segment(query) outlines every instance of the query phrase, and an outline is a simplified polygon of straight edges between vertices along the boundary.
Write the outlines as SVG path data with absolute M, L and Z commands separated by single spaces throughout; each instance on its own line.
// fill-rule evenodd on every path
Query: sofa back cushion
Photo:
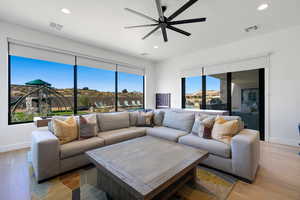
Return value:
M 133 111 L 135 112 L 129 112 L 129 118 L 130 126 L 136 126 L 137 124 L 138 115 L 138 111 Z
M 163 126 L 180 130 L 188 132 L 190 132 L 194 123 L 195 116 L 194 113 L 184 112 L 180 112 L 169 111 L 165 112 L 163 123 Z
M 115 130 L 116 129 L 127 128 L 130 126 L 129 117 L 129 113 L 127 112 L 121 112 L 119 113 L 101 113 L 97 114 L 98 121 L 99 127 L 101 131 Z

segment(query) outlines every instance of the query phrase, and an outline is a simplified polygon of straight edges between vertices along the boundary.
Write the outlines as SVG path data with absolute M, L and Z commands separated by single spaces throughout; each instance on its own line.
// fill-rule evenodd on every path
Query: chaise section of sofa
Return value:
M 239 128 L 239 133 L 232 138 L 231 144 L 226 144 L 213 139 L 207 139 L 200 137 L 194 133 L 191 133 L 192 128 L 194 123 L 194 119 L 191 115 L 206 115 L 215 116 L 217 112 L 211 111 L 204 113 L 179 109 L 174 109 L 170 110 L 165 110 L 165 117 L 163 122 L 163 126 L 150 129 L 147 129 L 147 135 L 149 135 L 166 139 L 197 148 L 205 150 L 209 152 L 209 157 L 203 161 L 203 164 L 216 169 L 230 173 L 246 180 L 249 182 L 254 181 L 259 162 L 260 147 L 259 138 L 259 132 L 255 130 L 244 129 L 244 124 L 240 116 L 221 116 L 226 120 L 238 120 Z
M 46 130 L 44 131 L 33 131 L 32 134 L 32 140 L 31 149 L 32 163 L 34 171 L 35 176 L 38 182 L 39 181 L 40 181 L 56 175 L 59 174 L 60 170 L 60 146 L 59 141 L 56 136 L 51 133 L 50 131 Z
M 237 135 L 233 137 L 230 145 L 215 140 L 209 139 L 205 139 L 195 135 L 193 133 L 179 138 L 179 143 L 201 149 L 205 150 L 209 152 L 209 157 L 203 161 L 203 164 L 235 175 L 251 182 L 255 179 L 255 177 L 259 162 L 260 147 L 259 142 L 259 132 L 254 130 L 244 129 L 237 134 Z

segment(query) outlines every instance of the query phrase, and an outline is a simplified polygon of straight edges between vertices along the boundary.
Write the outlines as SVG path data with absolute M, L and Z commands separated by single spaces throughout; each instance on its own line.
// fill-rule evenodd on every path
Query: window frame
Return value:
M 11 108 L 10 104 L 11 100 L 11 74 L 12 76 L 11 70 L 12 66 L 11 65 L 11 55 L 8 54 L 8 125 L 12 125 L 25 124 L 33 123 L 34 121 L 13 122 L 12 123 L 11 116 Z M 75 116 L 78 115 L 78 101 L 77 103 L 78 97 L 78 73 L 77 56 L 73 56 L 75 57 L 75 65 L 73 65 L 73 81 L 74 79 L 73 88 L 73 98 L 74 104 L 73 113 Z M 115 92 L 114 90 L 115 98 L 115 112 L 119 112 L 118 109 L 118 72 L 116 69 L 115 74 Z M 145 109 L 145 75 L 139 75 L 143 77 L 142 85 L 143 89 L 142 91 L 143 93 L 143 102 L 142 109 Z M 85 66 L 88 67 L 90 66 Z M 122 112 L 124 111 L 119 111 Z
M 233 73 L 229 72 L 224 74 L 226 74 L 227 85 L 226 83 L 227 100 L 226 104 L 227 109 L 224 111 L 228 111 L 231 116 L 231 78 L 231 74 Z M 206 97 L 207 81 L 207 76 L 205 75 L 200 75 L 198 76 L 202 77 L 202 99 L 201 108 L 199 109 L 197 108 L 194 109 L 202 110 L 201 109 L 205 110 L 207 109 Z M 181 85 L 182 103 L 182 109 L 185 109 L 186 97 L 185 98 L 186 92 L 186 77 L 182 77 L 184 78 L 181 78 Z

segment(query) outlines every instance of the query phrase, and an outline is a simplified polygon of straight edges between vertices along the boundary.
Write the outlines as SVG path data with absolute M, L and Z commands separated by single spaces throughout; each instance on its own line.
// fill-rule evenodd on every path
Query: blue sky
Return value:
M 11 83 L 14 84 L 24 85 L 26 82 L 31 81 L 36 79 L 40 79 L 49 83 L 52 84 L 52 87 L 59 88 L 73 88 L 73 66 L 71 65 L 57 63 L 45 61 L 13 56 L 11 58 Z M 78 66 L 78 88 L 87 87 L 91 89 L 95 89 L 101 91 L 109 91 L 113 92 L 115 89 L 115 72 L 101 69 Z M 138 75 L 123 73 L 119 72 L 119 92 L 123 89 L 127 89 L 129 91 L 136 91 L 143 92 L 143 77 Z
M 197 92 L 202 90 L 202 80 L 201 76 L 193 76 L 195 77 L 190 77 L 186 78 L 186 93 L 188 94 Z M 206 79 L 207 79 L 206 84 L 207 90 L 220 90 L 220 80 L 216 78 L 209 76 L 207 76 Z

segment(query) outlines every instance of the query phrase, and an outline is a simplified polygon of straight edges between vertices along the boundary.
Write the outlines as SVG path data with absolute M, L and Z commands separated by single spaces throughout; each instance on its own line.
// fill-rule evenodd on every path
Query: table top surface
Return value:
M 86 153 L 99 170 L 103 170 L 118 179 L 124 184 L 124 183 L 133 188 L 142 195 L 147 195 L 164 183 L 188 168 L 197 166 L 208 154 L 208 152 L 170 141 L 149 136 L 139 138 L 112 145 L 93 150 Z

